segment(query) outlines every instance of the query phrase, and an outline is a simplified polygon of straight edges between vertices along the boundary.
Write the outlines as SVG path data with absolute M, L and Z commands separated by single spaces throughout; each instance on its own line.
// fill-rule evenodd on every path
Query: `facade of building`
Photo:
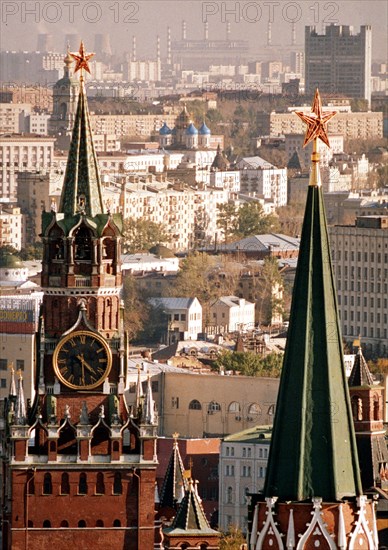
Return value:
M 36 393 L 34 401 L 28 406 L 25 401 L 23 378 L 20 374 L 17 386 L 12 378 L 4 413 L 5 433 L 2 448 L 4 480 L 2 494 L 3 549 L 65 549 L 76 542 L 81 548 L 127 548 L 131 550 L 153 550 L 155 537 L 154 514 L 157 416 L 150 381 L 144 395 L 135 401 L 131 410 L 123 397 L 127 380 L 125 369 L 126 343 L 124 335 L 121 301 L 121 217 L 104 211 L 98 165 L 92 139 L 85 88 L 82 79 L 64 184 L 58 211 L 45 212 L 42 221 L 43 258 L 41 283 L 43 296 L 34 374 Z
M 366 112 L 340 112 L 328 122 L 328 129 L 330 134 L 343 135 L 344 140 L 358 139 L 383 138 L 383 113 L 370 111 Z M 288 134 L 302 134 L 304 129 L 303 122 L 294 114 L 295 107 L 292 111 L 280 113 L 273 112 L 260 114 L 259 125 L 260 133 L 274 137 L 282 136 Z M 322 109 L 332 111 L 334 106 L 327 106 Z M 297 108 L 297 110 L 303 110 L 303 106 Z
M 4 204 L 0 204 L 0 246 L 11 246 L 17 250 L 19 250 L 26 244 L 25 233 L 25 217 L 21 212 L 21 208 L 10 205 Z
M 0 103 L 0 132 L 13 134 L 18 133 L 25 130 L 20 128 L 20 119 L 24 120 L 24 116 L 31 114 L 31 105 L 26 103 Z
M 312 143 L 303 148 L 304 134 L 285 134 L 285 147 L 287 160 L 291 159 L 292 155 L 296 152 L 300 161 L 302 168 L 309 167 L 312 150 Z M 319 142 L 318 149 L 321 156 L 321 160 L 322 166 L 328 165 L 332 158 L 334 153 L 342 153 L 343 149 L 344 139 L 342 135 L 338 135 L 330 134 L 329 137 L 330 149 L 323 142 Z
M 338 306 L 341 322 L 343 337 L 350 343 L 361 334 L 364 349 L 369 353 L 375 353 L 385 358 L 388 353 L 388 297 L 388 216 L 361 216 L 356 219 L 355 225 L 329 227 L 334 271 L 337 283 Z
M 24 171 L 34 171 L 45 170 L 53 164 L 54 145 L 55 139 L 51 137 L 38 137 L 35 135 L 22 135 L 20 134 L 8 135 L 2 136 L 0 146 L 0 195 L 5 199 L 16 200 L 17 194 L 17 173 Z
M 197 298 L 175 298 L 164 297 L 160 298 L 151 298 L 150 301 L 155 307 L 161 308 L 166 315 L 166 325 L 167 343 L 170 344 L 182 340 L 197 340 L 199 335 L 202 331 L 202 307 Z
M 255 322 L 255 304 L 247 301 L 245 299 L 234 296 L 222 296 L 212 304 L 211 304 L 209 313 L 211 325 L 214 326 L 219 327 L 219 332 L 232 332 L 245 330 L 254 328 Z
M 265 200 L 273 202 L 276 208 L 287 204 L 287 168 L 277 168 L 260 157 L 247 157 L 242 159 L 237 163 L 237 167 L 240 171 L 240 188 L 242 193 L 253 193 L 264 198 Z
M 182 438 L 192 438 L 221 437 L 256 426 L 272 424 L 274 415 L 279 379 L 274 378 L 192 373 L 186 369 L 142 360 L 141 365 L 141 379 L 144 385 L 149 373 L 153 387 L 153 394 L 159 413 L 158 433 L 162 436 L 171 437 L 174 432 L 178 432 Z M 140 360 L 130 359 L 128 363 L 128 376 L 129 392 L 127 396 L 128 403 L 133 404 L 138 374 L 137 366 Z
M 354 34 L 352 27 L 344 25 L 339 26 L 332 24 L 325 28 L 325 34 L 318 34 L 316 27 L 305 27 L 305 89 L 307 94 L 313 94 L 318 86 L 323 94 L 342 94 L 349 97 L 366 99 L 370 106 L 371 96 L 372 39 L 372 30 L 370 25 L 362 25 L 358 34 Z
M 249 494 L 263 490 L 268 460 L 272 427 L 259 425 L 226 437 L 221 442 L 219 468 L 219 528 L 226 532 L 231 525 L 239 527 L 246 534 L 248 529 L 248 504 Z M 237 409 L 236 414 L 240 414 Z

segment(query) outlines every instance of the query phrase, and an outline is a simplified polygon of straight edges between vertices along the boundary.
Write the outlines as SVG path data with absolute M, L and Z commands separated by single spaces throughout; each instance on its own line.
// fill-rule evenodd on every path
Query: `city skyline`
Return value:
M 338 2 L 290 2 L 282 0 L 278 2 L 191 2 L 160 0 L 134 2 L 89 2 L 81 7 L 78 3 L 50 3 L 44 2 L 30 3 L 2 2 L 2 36 L 0 44 L 2 50 L 36 50 L 38 33 L 52 34 L 55 51 L 64 51 L 65 34 L 78 34 L 87 44 L 94 44 L 94 35 L 100 33 L 110 33 L 112 51 L 118 55 L 131 50 L 133 35 L 137 40 L 137 52 L 139 57 L 155 57 L 157 36 L 160 37 L 162 58 L 166 56 L 167 40 L 167 27 L 171 27 L 171 40 L 180 40 L 182 33 L 182 20 L 186 21 L 187 39 L 200 40 L 204 38 L 206 21 L 210 39 L 225 39 L 229 22 L 231 39 L 248 39 L 252 57 L 260 54 L 260 49 L 267 45 L 269 30 L 271 35 L 271 45 L 276 54 L 276 47 L 291 45 L 293 30 L 296 38 L 295 47 L 304 48 L 304 26 L 315 26 L 320 34 L 330 23 L 354 26 L 354 32 L 358 33 L 361 25 L 371 25 L 373 34 L 372 57 L 374 61 L 385 61 L 387 56 L 387 4 L 379 0 L 370 2 L 342 0 Z

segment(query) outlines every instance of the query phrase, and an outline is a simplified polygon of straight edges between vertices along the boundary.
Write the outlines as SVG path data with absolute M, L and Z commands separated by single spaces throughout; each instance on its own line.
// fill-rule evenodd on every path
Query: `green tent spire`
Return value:
M 362 493 L 353 423 L 344 365 L 340 326 L 337 308 L 335 285 L 330 256 L 329 242 L 319 170 L 319 157 L 314 139 L 313 161 L 301 239 L 299 258 L 294 287 L 288 336 L 279 391 L 264 493 L 266 497 L 276 496 L 282 501 L 302 501 L 317 496 L 328 502 L 340 501 L 344 496 L 356 496 Z
M 97 158 L 93 143 L 87 99 L 83 79 L 81 78 L 79 97 L 70 147 L 65 177 L 61 197 L 59 212 L 72 216 L 79 212 L 83 212 L 90 217 L 94 217 L 98 214 L 103 213 L 103 205 L 99 170 Z

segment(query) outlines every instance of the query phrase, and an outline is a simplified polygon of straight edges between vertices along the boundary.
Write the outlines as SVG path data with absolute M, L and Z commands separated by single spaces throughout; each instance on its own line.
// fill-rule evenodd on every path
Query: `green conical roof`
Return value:
M 175 440 L 166 473 L 163 483 L 160 495 L 160 506 L 162 507 L 167 506 L 172 508 L 176 507 L 177 503 L 181 501 L 185 493 L 187 487 L 187 483 L 184 474 L 184 468 L 177 441 Z
M 264 493 L 268 496 L 275 496 L 284 501 L 301 501 L 319 496 L 326 502 L 338 501 L 345 496 L 353 496 L 362 494 L 353 423 L 344 365 L 334 280 L 331 263 L 322 189 L 319 183 L 319 168 L 317 162 L 312 170 L 313 176 L 308 191 L 298 264 L 294 287 L 289 330 L 279 391 Z
M 98 163 L 93 143 L 86 93 L 83 82 L 81 80 L 77 110 L 75 120 L 62 192 L 59 211 L 66 215 L 73 216 L 78 212 L 84 211 L 87 216 L 92 217 L 104 212 Z

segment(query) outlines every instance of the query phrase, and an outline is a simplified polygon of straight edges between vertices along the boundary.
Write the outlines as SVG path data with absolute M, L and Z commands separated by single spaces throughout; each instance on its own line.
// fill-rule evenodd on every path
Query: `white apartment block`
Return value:
M 234 193 L 238 194 L 240 191 L 240 170 L 217 170 L 215 171 L 211 171 L 209 175 L 209 184 L 214 187 L 218 188 L 227 189 L 230 193 Z
M 156 82 L 161 81 L 161 62 L 158 60 L 155 61 L 149 60 L 145 61 L 129 61 L 127 65 L 127 74 L 125 75 L 126 79 L 130 82 L 135 82 L 139 81 L 146 82 Z
M 202 307 L 197 298 L 165 298 L 153 298 L 149 300 L 153 305 L 162 308 L 167 316 L 167 344 L 171 344 L 183 340 L 198 340 L 198 336 L 202 331 Z
M 285 148 L 287 160 L 288 162 L 295 152 L 298 154 L 299 160 L 303 167 L 308 167 L 311 165 L 312 143 L 311 141 L 306 147 L 303 147 L 305 136 L 305 134 L 285 134 Z M 318 151 L 320 154 L 320 165 L 324 166 L 328 165 L 332 158 L 334 153 L 343 153 L 344 139 L 342 135 L 338 135 L 330 134 L 329 136 L 330 149 L 320 140 L 318 140 Z
M 38 137 L 34 135 L 6 135 L 1 137 L 0 142 L 0 194 L 3 199 L 7 199 L 12 201 L 16 200 L 17 194 L 17 181 L 16 176 L 17 172 L 28 171 L 36 171 L 49 169 L 53 162 L 54 144 L 56 138 L 50 137 Z
M 263 489 L 265 478 L 271 439 L 271 429 L 267 426 L 258 426 L 230 435 L 222 440 L 220 450 L 219 473 L 219 527 L 222 531 L 226 531 L 230 525 L 237 526 L 245 533 L 247 532 L 248 510 L 248 493 L 257 493 Z M 242 414 L 238 402 L 229 404 L 229 409 L 234 407 L 235 411 L 230 411 L 238 417 Z M 260 407 L 255 403 L 253 406 Z
M 386 358 L 388 354 L 388 216 L 361 216 L 356 218 L 356 225 L 350 225 L 329 227 L 334 271 L 337 283 L 338 304 L 343 336 L 350 345 L 361 334 L 363 346 L 370 352 Z
M 246 157 L 242 159 L 237 163 L 237 167 L 240 171 L 240 187 L 242 193 L 251 193 L 266 200 L 274 203 L 275 208 L 286 205 L 287 203 L 287 168 L 277 168 L 260 157 L 256 156 L 254 157 Z
M 24 118 L 24 116 L 31 113 L 31 104 L 25 103 L 0 103 L 0 133 L 9 133 L 13 134 L 24 130 L 20 130 L 20 117 Z
M 93 134 L 114 134 L 118 137 L 125 136 L 136 136 L 147 137 L 159 131 L 165 121 L 168 126 L 174 127 L 176 119 L 176 114 L 137 114 L 125 115 L 103 114 L 103 115 L 91 113 L 91 126 Z
M 383 112 L 339 112 L 328 122 L 328 134 L 343 135 L 345 140 L 356 139 L 383 138 Z M 279 113 L 273 112 L 267 115 L 265 114 L 261 117 L 262 131 L 265 135 L 269 133 L 271 137 L 276 137 L 288 134 L 303 134 L 305 131 L 305 123 L 293 112 Z M 307 113 L 311 111 L 311 106 L 302 106 L 292 110 L 299 110 Z M 334 111 L 338 109 L 334 106 L 323 107 L 323 111 Z
M 213 303 L 210 307 L 210 324 L 218 328 L 227 332 L 231 332 L 240 331 L 253 328 L 255 324 L 255 304 L 237 296 L 222 296 Z
M 0 247 L 9 245 L 19 251 L 25 244 L 24 231 L 24 216 L 21 212 L 21 208 L 8 205 L 0 204 Z

